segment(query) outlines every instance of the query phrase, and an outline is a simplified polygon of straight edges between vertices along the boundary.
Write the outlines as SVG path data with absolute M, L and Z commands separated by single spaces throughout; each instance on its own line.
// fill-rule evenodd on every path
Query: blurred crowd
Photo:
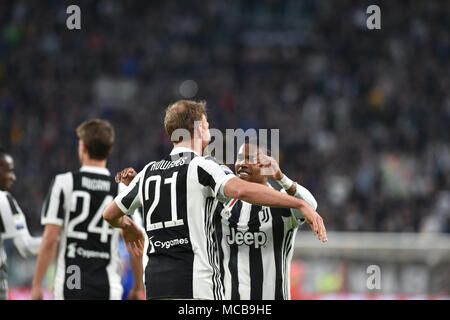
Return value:
M 0 1 L 0 144 L 10 150 L 16 161 L 17 181 L 12 191 L 27 216 L 32 233 L 41 233 L 40 208 L 54 174 L 78 169 L 76 126 L 88 118 L 99 117 L 110 120 L 116 130 L 116 144 L 108 166 L 113 173 L 129 165 L 139 170 L 151 159 L 158 159 L 172 148 L 163 126 L 164 111 L 169 103 L 184 98 L 207 100 L 210 126 L 219 129 L 280 129 L 280 165 L 288 176 L 308 188 L 315 195 L 328 230 L 391 232 L 450 232 L 450 5 L 449 1 L 377 1 L 381 9 L 381 30 L 368 30 L 366 8 L 372 3 L 366 1 L 268 0 L 240 1 L 123 1 L 103 0 L 75 1 L 81 8 L 81 30 L 69 30 L 66 26 L 68 1 Z

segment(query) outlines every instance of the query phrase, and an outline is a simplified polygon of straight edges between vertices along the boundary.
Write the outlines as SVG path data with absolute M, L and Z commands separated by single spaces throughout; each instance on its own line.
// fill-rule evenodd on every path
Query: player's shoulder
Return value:
M 205 156 L 198 156 L 192 160 L 195 160 L 198 164 L 202 164 L 216 166 L 224 168 L 228 168 L 227 166 L 216 158 L 209 155 Z
M 4 190 L 0 190 L 0 200 L 5 199 L 9 196 L 12 196 L 8 191 Z
M 77 172 L 73 171 L 70 171 L 61 173 L 55 175 L 54 179 L 54 183 L 62 184 L 63 185 L 67 183 L 72 180 L 74 176 Z
M 224 164 L 217 159 L 216 158 L 209 155 L 207 155 L 203 157 L 206 161 L 211 161 L 219 165 L 220 165 Z
M 4 190 L 0 190 L 0 204 L 3 205 L 7 205 L 11 207 L 15 207 L 17 206 L 17 202 L 13 195 L 8 191 Z
M 227 166 L 219 161 L 215 158 L 210 156 L 204 156 L 200 157 L 200 156 L 196 158 L 194 163 L 202 172 L 206 172 L 210 175 L 216 176 L 218 174 L 232 175 L 233 173 L 231 169 Z

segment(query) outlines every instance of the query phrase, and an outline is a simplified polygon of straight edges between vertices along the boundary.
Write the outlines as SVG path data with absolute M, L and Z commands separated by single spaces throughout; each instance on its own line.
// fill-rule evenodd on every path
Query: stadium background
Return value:
M 76 125 L 95 116 L 107 119 L 116 127 L 117 142 L 108 166 L 113 173 L 129 164 L 140 170 L 149 159 L 158 158 L 172 148 L 162 126 L 165 106 L 181 98 L 205 99 L 208 103 L 211 127 L 223 130 L 230 128 L 280 129 L 281 167 L 289 176 L 312 191 L 319 203 L 318 212 L 325 218 L 330 244 L 318 246 L 306 240 L 313 238 L 308 233 L 299 235 L 293 271 L 296 298 L 398 298 L 407 297 L 437 298 L 450 296 L 450 81 L 450 1 L 296 1 L 224 1 L 48 1 L 0 1 L 0 144 L 10 150 L 16 162 L 17 181 L 12 191 L 26 215 L 32 235 L 42 235 L 43 228 L 39 222 L 41 206 L 53 175 L 78 168 Z M 11 287 L 29 287 L 36 259 L 23 260 L 7 241 Z M 381 266 L 382 289 L 369 290 L 366 285 L 366 267 L 373 264 Z M 68 31 L 66 9 L 72 3 L 81 7 L 81 30 Z M 373 3 L 381 7 L 381 30 L 368 30 L 366 8 Z

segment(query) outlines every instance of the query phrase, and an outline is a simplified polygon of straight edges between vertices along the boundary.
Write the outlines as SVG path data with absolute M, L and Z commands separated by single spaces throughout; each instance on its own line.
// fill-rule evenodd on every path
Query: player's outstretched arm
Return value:
M 247 182 L 238 178 L 229 179 L 224 186 L 224 194 L 230 198 L 236 198 L 256 205 L 274 207 L 292 208 L 300 210 L 303 214 L 306 220 L 311 227 L 314 233 L 318 235 L 319 240 L 325 242 L 327 241 L 326 230 L 322 218 L 308 203 L 303 200 L 281 193 L 266 186 L 254 183 Z
M 61 226 L 50 224 L 46 225 L 39 252 L 37 262 L 36 268 L 32 285 L 31 300 L 43 300 L 43 295 L 41 285 L 49 266 L 53 260 L 56 255 L 58 245 L 58 241 L 61 229 Z
M 122 235 L 124 239 L 127 249 L 130 253 L 139 251 L 141 246 L 141 242 L 144 243 L 144 235 L 139 227 L 130 217 L 126 216 L 118 206 L 114 200 L 106 209 L 103 214 L 103 218 L 113 227 L 122 229 Z

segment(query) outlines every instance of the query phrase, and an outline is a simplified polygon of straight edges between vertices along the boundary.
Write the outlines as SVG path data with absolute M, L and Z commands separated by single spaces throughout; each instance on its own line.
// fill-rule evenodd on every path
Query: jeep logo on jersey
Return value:
M 248 246 L 253 246 L 256 248 L 258 248 L 266 243 L 267 239 L 267 237 L 265 233 L 261 231 L 257 232 L 251 232 L 249 231 L 243 232 L 235 230 L 235 228 L 231 228 L 231 234 L 227 236 L 227 242 L 229 245 L 233 244 L 242 245 L 244 244 Z

